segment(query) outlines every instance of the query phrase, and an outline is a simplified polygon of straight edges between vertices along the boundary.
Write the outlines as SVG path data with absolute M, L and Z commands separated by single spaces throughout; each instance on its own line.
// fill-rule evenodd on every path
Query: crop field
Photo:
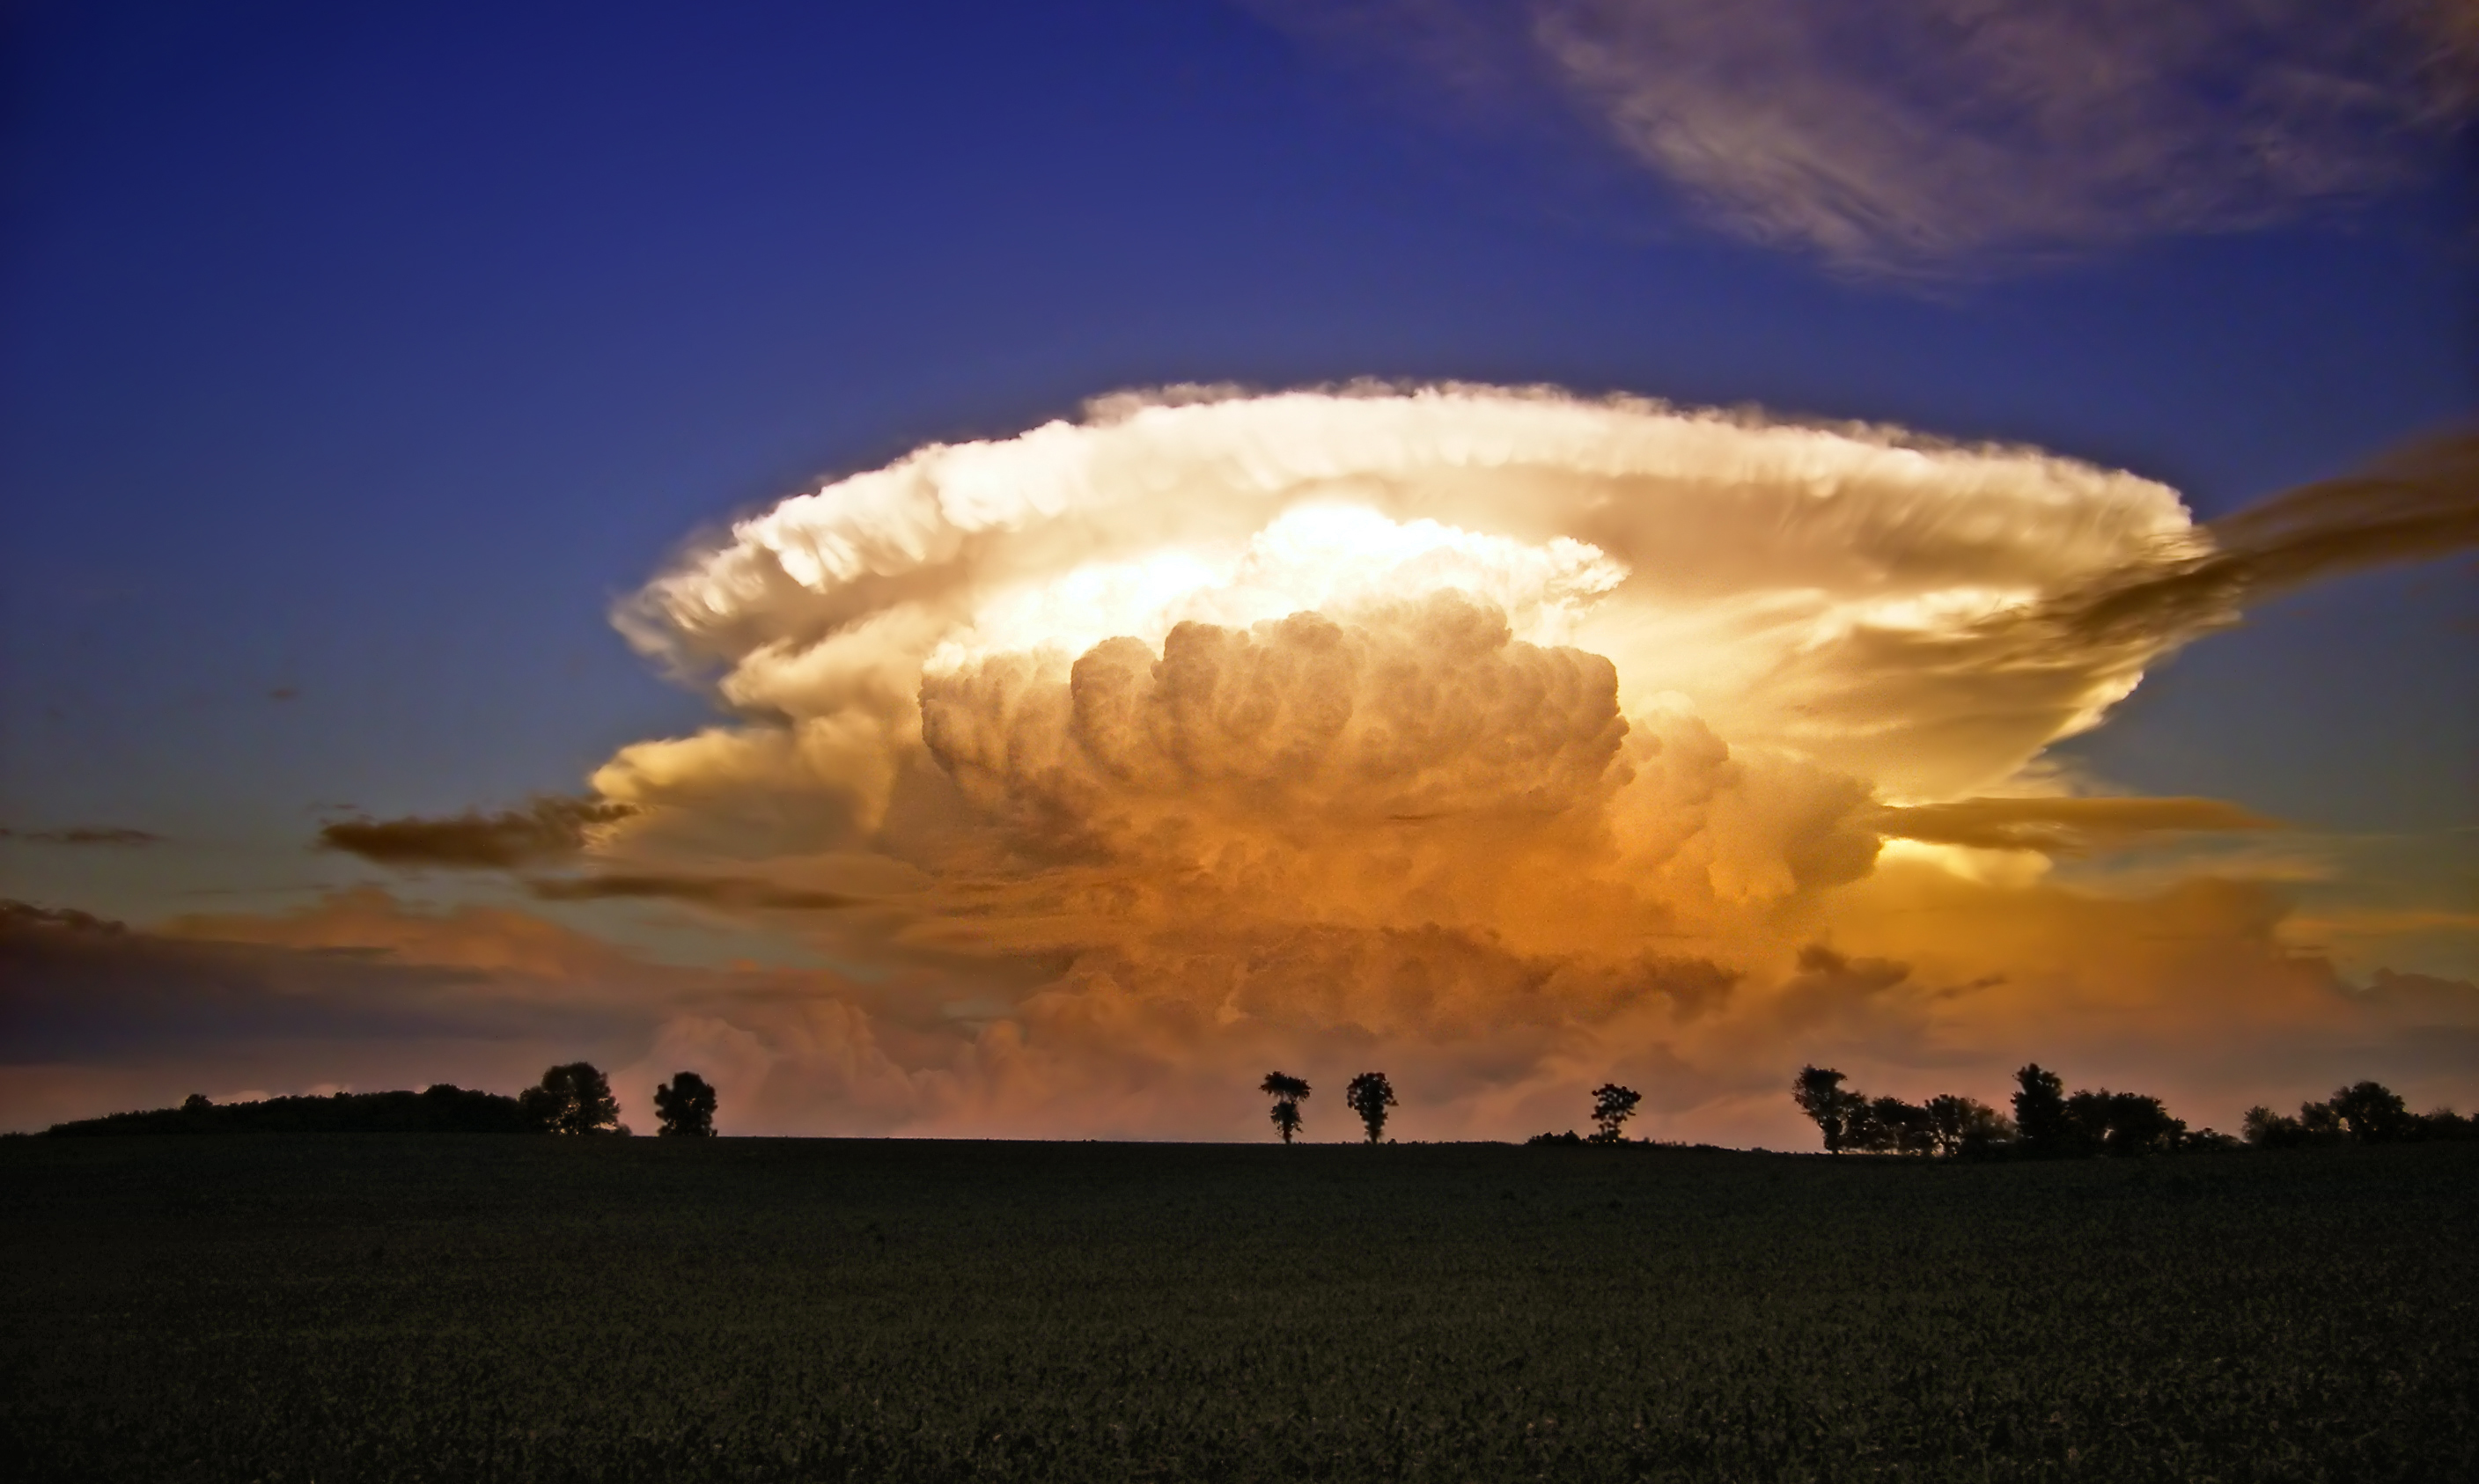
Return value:
M 2479 1145 L 2452 1144 L 2033 1164 L 1797 1157 L 1651 1148 L 1221 1146 L 335 1135 L 0 1141 L 0 1474 L 22 1480 L 965 1479 L 1116 1480 L 2442 1480 L 2479 1475 Z

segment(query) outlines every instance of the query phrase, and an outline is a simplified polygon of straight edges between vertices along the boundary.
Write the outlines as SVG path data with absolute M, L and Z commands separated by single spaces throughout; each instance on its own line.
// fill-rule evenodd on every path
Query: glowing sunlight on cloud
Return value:
M 623 749 L 593 780 L 607 816 L 585 852 L 614 881 L 730 881 L 733 890 L 671 894 L 682 908 L 742 916 L 810 903 L 795 928 L 836 961 L 881 964 L 891 988 L 838 983 L 797 1008 L 703 1010 L 662 1033 L 665 1044 L 715 1046 L 791 1127 L 1245 1136 L 1259 1062 L 1342 1076 L 1377 1058 L 1397 1068 L 1407 1135 L 1500 1137 L 1574 1116 L 1577 1090 L 1607 1075 L 1657 1085 L 1647 1110 L 1670 1131 L 1752 1139 L 1790 1131 L 1760 1100 L 1802 1059 L 1832 1054 L 1881 1082 L 1963 1071 L 1983 1097 L 2024 1057 L 2126 1045 L 2147 1021 L 2230 1025 L 2233 1046 L 2291 1034 L 2330 1040 L 2361 1011 L 2332 969 L 2285 948 L 2269 886 L 2184 883 L 2104 906 L 2047 880 L 2050 857 L 2271 824 L 2218 801 L 2079 799 L 2035 759 L 2052 741 L 2097 724 L 2164 652 L 2235 619 L 2247 592 L 2205 531 L 2161 484 L 2028 449 L 1954 447 L 1888 428 L 1814 426 L 1535 390 L 1365 387 L 1253 397 L 1200 388 L 1121 397 L 1009 440 L 933 448 L 780 502 L 647 585 L 618 620 L 649 654 L 712 682 L 741 722 Z M 2240 1061 L 2204 1049 L 2182 1076 L 2234 1097 Z

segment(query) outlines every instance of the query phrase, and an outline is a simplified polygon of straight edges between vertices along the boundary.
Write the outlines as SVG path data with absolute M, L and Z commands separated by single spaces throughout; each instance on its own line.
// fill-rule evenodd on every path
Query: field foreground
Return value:
M 2479 1144 L 2322 1150 L 2117 1163 L 1976 1165 L 1652 1149 L 1371 1148 L 338 1136 L 0 1142 L 0 1472 L 20 1479 L 991 1479 L 2432 1480 L 2479 1477 Z

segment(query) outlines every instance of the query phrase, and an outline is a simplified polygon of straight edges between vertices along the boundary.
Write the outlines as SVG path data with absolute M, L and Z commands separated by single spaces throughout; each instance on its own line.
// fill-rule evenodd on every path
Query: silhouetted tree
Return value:
M 1380 1141 L 1390 1110 L 1396 1102 L 1396 1096 L 1386 1075 L 1381 1072 L 1365 1072 L 1353 1078 L 1346 1088 L 1345 1103 L 1360 1116 L 1367 1130 L 1367 1142 L 1374 1144 Z
M 2336 1090 L 2327 1105 L 2355 1140 L 2370 1143 L 2394 1142 L 2416 1136 L 2418 1120 L 2410 1115 L 2402 1097 L 2372 1080 Z
M 657 1137 L 713 1137 L 713 1118 L 719 1102 L 716 1090 L 695 1072 L 679 1071 L 669 1084 L 658 1086 L 652 1097 L 660 1120 Z
M 617 1105 L 604 1075 L 590 1063 L 581 1062 L 548 1068 L 540 1085 L 522 1093 L 519 1101 L 524 1113 L 544 1131 L 563 1135 L 628 1134 L 628 1130 L 620 1124 Z
M 1947 1094 L 1932 1097 L 1925 1107 L 1931 1138 L 1937 1152 L 1948 1157 L 1965 1154 L 1984 1155 L 2015 1139 L 2012 1123 L 1994 1109 L 1965 1096 Z
M 2112 1092 L 2105 1088 L 2096 1092 L 2079 1090 L 2065 1101 L 2072 1152 L 2114 1156 L 2124 1156 L 2169 1152 L 2185 1134 L 2185 1123 L 2171 1116 L 2158 1098 L 2133 1093 Z
M 2305 1141 L 2305 1131 L 2299 1119 L 2275 1113 L 2270 1107 L 2259 1105 L 2248 1110 L 2241 1124 L 2245 1142 L 2256 1147 L 2269 1149 L 2297 1147 Z
M 2301 1105 L 2298 1119 L 2307 1141 L 2322 1143 L 2336 1142 L 2346 1137 L 2346 1130 L 2338 1112 L 2327 1102 L 2308 1102 Z
M 2041 1157 L 2056 1157 L 2074 1153 L 2074 1128 L 2068 1113 L 2062 1079 L 2032 1062 L 2017 1072 L 2019 1089 L 2011 1100 L 2019 1142 L 2026 1153 Z
M 1854 1091 L 1843 1089 L 1844 1073 L 1809 1065 L 1803 1066 L 1794 1083 L 1793 1097 L 1803 1113 L 1819 1125 L 1827 1152 L 1836 1155 L 1849 1146 L 1848 1137 L 1854 1113 L 1864 1115 L 1866 1101 Z
M 2417 1118 L 2417 1137 L 2424 1139 L 2446 1141 L 2466 1141 L 2479 1136 L 2479 1121 L 2462 1114 L 2447 1107 L 2440 1107 Z
M 1304 1120 L 1299 1105 L 1311 1095 L 1311 1087 L 1306 1081 L 1278 1071 L 1268 1073 L 1261 1085 L 1260 1091 L 1276 1098 L 1269 1115 L 1283 1142 L 1290 1145 Z
M 1591 1137 L 1594 1142 L 1614 1144 L 1623 1142 L 1623 1124 L 1633 1114 L 1641 1101 L 1641 1094 L 1632 1089 L 1614 1084 L 1606 1084 L 1593 1090 L 1595 1099 L 1593 1117 L 1597 1125 L 1597 1133 Z
M 1935 1147 L 1932 1120 L 1927 1109 L 1890 1096 L 1865 1101 L 1865 1137 L 1860 1145 L 1874 1151 L 1914 1154 L 1931 1154 Z

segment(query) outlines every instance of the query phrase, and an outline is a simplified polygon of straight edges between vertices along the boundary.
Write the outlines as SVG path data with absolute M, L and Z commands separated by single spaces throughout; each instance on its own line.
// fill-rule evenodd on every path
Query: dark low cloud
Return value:
M 162 843 L 164 836 L 145 831 L 114 827 L 74 827 L 61 830 L 22 832 L 0 828 L 0 839 L 20 839 L 31 843 L 72 846 L 141 847 Z
M 748 878 L 655 874 L 613 873 L 581 877 L 534 879 L 525 883 L 527 891 L 538 900 L 556 902 L 613 900 L 669 900 L 714 906 L 779 910 L 830 910 L 858 905 L 861 899 L 832 892 L 786 887 Z
M 536 798 L 524 808 L 490 814 L 472 812 L 447 818 L 405 817 L 388 820 L 352 819 L 329 823 L 319 831 L 319 846 L 391 866 L 474 869 L 509 869 L 558 861 L 579 852 L 591 828 L 619 821 L 634 813 L 632 806 L 597 800 L 549 796 Z
M 209 941 L 166 936 L 81 911 L 0 900 L 0 1063 L 110 1062 L 240 1043 L 447 1037 L 491 1040 L 550 1033 L 600 1034 L 607 1017 L 590 1009 L 527 1003 L 480 970 L 455 965 L 405 962 L 383 951 Z
M 2145 566 L 2059 598 L 2037 615 L 2037 620 L 2087 641 L 2197 632 L 2227 623 L 2240 604 L 2334 576 L 2393 563 L 2432 559 L 2479 545 L 2479 430 L 2462 430 L 2410 444 L 2353 474 L 2299 487 L 2207 525 L 2211 550 L 2187 557 Z
M 2145 834 L 2175 832 L 2246 831 L 2278 828 L 2276 823 L 2226 802 L 2204 798 L 1975 798 L 1923 806 L 1882 808 L 1873 824 L 1885 836 L 1983 849 L 2035 850 L 2054 855 L 2079 854 Z

